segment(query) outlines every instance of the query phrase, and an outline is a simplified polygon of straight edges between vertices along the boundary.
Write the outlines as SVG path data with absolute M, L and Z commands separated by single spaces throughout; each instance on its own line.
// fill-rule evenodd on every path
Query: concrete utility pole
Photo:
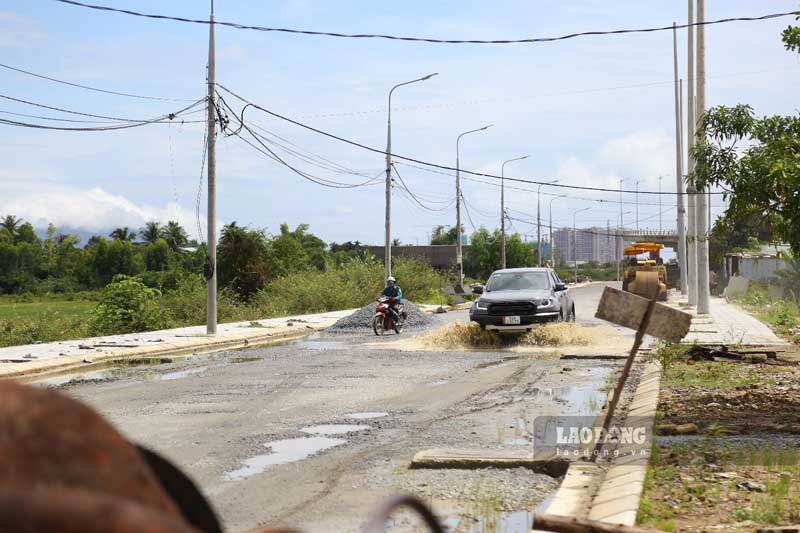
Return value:
M 622 186 L 624 179 L 620 178 L 619 182 L 620 198 L 619 204 L 620 208 L 619 221 L 619 239 L 617 255 L 618 258 L 617 263 L 617 282 L 621 281 L 620 272 L 620 265 L 622 260 L 624 248 L 624 235 L 623 212 L 623 205 Z
M 505 221 L 504 187 L 504 168 L 507 163 L 527 159 L 530 155 L 525 155 L 520 157 L 504 161 L 501 166 L 501 266 L 504 270 L 506 267 L 506 244 Z
M 461 224 L 461 199 L 460 176 L 460 141 L 463 136 L 473 133 L 486 130 L 493 125 L 488 125 L 481 128 L 476 129 L 461 133 L 457 138 L 456 174 L 456 234 L 457 238 L 456 249 L 457 253 L 458 281 L 455 291 L 459 293 L 463 293 L 463 262 L 462 247 Z
M 695 141 L 695 72 L 694 39 L 694 0 L 688 0 L 688 25 L 687 29 L 688 39 L 687 109 L 687 176 L 689 176 L 687 183 L 691 184 L 692 177 L 694 172 L 694 159 L 691 154 Z M 688 303 L 692 305 L 697 305 L 697 269 L 696 224 L 696 205 L 695 191 L 693 185 L 687 185 L 688 218 L 687 223 L 687 281 Z
M 686 273 L 686 255 L 685 214 L 683 194 L 684 189 L 683 178 L 683 147 L 682 108 L 682 80 L 679 80 L 679 71 L 676 22 L 673 22 L 673 55 L 675 86 L 675 122 L 676 144 L 676 191 L 677 213 L 676 224 L 678 240 L 677 261 L 679 268 L 681 294 L 686 294 L 687 290 Z
M 391 148 L 391 100 L 393 91 L 402 86 L 427 80 L 439 73 L 434 73 L 423 77 L 395 85 L 389 92 L 388 99 L 387 138 L 386 161 L 386 167 L 385 216 L 385 278 L 390 277 L 392 272 L 391 239 L 391 194 L 392 184 L 391 173 L 392 169 Z
M 207 335 L 216 335 L 217 329 L 217 256 L 216 249 L 217 245 L 216 230 L 216 159 L 215 144 L 216 136 L 215 77 L 215 61 L 214 6 L 213 0 L 211 1 L 209 36 L 207 83 L 208 87 L 207 117 L 208 187 L 207 212 L 207 263 L 206 267 L 207 289 Z
M 541 187 L 547 184 L 555 184 L 560 180 L 554 180 L 544 184 L 540 184 L 537 189 L 537 264 L 540 268 L 542 266 L 541 251 L 542 247 L 541 236 L 541 228 L 540 205 Z
M 635 226 L 637 231 L 639 230 L 639 200 L 638 193 L 639 183 L 643 180 L 636 180 L 635 185 L 635 216 L 636 222 Z
M 662 182 L 663 176 L 659 176 L 658 181 L 659 179 L 659 232 L 662 232 L 662 203 L 661 198 L 662 186 Z
M 576 214 L 590 209 L 590 207 L 583 208 L 573 211 L 573 249 L 574 269 L 575 282 L 577 285 L 578 279 L 578 270 L 577 247 L 576 219 Z
M 553 201 L 562 198 L 566 197 L 568 195 L 560 195 L 551 199 L 549 205 L 549 229 L 550 251 L 550 263 L 552 268 L 555 268 L 554 253 L 555 245 L 554 247 L 553 232 L 552 209 L 552 205 Z
M 705 188 L 699 188 L 697 196 L 696 221 L 697 247 L 697 314 L 706 314 L 710 313 L 709 256 L 709 197 Z M 704 129 L 700 124 L 706 109 L 706 62 L 705 27 L 701 24 L 705 22 L 705 0 L 698 0 L 697 19 L 700 24 L 697 28 L 697 87 L 696 120 L 698 124 L 696 129 L 698 136 L 705 137 Z

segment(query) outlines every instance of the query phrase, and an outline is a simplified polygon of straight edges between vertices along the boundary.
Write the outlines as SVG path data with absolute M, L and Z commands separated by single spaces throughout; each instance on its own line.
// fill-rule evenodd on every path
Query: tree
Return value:
M 121 227 L 113 230 L 109 235 L 112 239 L 122 241 L 133 241 L 136 237 L 136 232 L 132 231 L 127 227 Z
M 499 228 L 492 233 L 482 226 L 478 231 L 474 232 L 471 237 L 471 243 L 466 253 L 464 262 L 465 272 L 468 276 L 485 279 L 495 270 L 501 268 L 501 233 Z M 523 242 L 519 234 L 516 233 L 506 237 L 506 266 L 509 268 L 534 266 L 535 258 L 532 246 Z
M 0 227 L 3 227 L 10 234 L 12 238 L 16 237 L 18 226 L 23 222 L 22 219 L 17 217 L 13 215 L 6 215 L 0 222 Z
M 800 188 L 800 116 L 776 116 L 757 118 L 749 105 L 738 105 L 733 107 L 721 106 L 711 109 L 703 116 L 694 153 L 697 163 L 694 175 L 689 177 L 699 186 L 718 185 L 730 193 L 730 202 L 725 215 L 732 220 L 746 220 L 754 217 L 773 221 L 776 235 L 790 245 L 795 256 L 800 255 L 800 197 L 797 193 Z M 800 50 L 800 28 L 789 27 L 783 34 L 783 40 L 788 50 L 795 51 Z M 745 148 L 739 149 L 736 144 L 745 141 Z
M 218 255 L 217 267 L 220 284 L 233 290 L 246 300 L 262 288 L 272 273 L 271 267 L 268 255 L 268 240 L 263 230 L 251 230 L 245 227 L 239 227 L 235 221 L 223 227 L 217 251 Z
M 31 244 L 40 245 L 41 241 L 31 224 L 26 222 L 19 226 L 14 237 L 14 242 L 17 243 L 22 243 L 22 242 Z
M 779 219 L 774 215 L 765 216 L 755 212 L 743 215 L 735 212 L 728 212 L 716 219 L 709 240 L 709 261 L 711 269 L 717 271 L 722 267 L 724 255 L 730 252 L 743 251 L 754 248 L 762 243 L 775 241 L 775 229 Z
M 447 230 L 446 231 L 446 226 L 438 225 L 433 228 L 430 243 L 432 245 L 453 245 L 457 244 L 457 228 L 454 226 Z M 462 228 L 462 235 L 463 233 L 463 226 Z
M 147 221 L 144 227 L 140 228 L 139 235 L 143 241 L 147 243 L 154 244 L 158 239 L 162 238 L 162 228 L 159 222 L 155 221 Z
M 188 235 L 184 228 L 176 221 L 169 221 L 162 231 L 161 237 L 167 242 L 173 251 L 177 251 L 179 248 L 187 245 L 189 240 Z
M 164 239 L 158 238 L 155 242 L 147 246 L 145 253 L 145 263 L 148 270 L 153 271 L 163 271 L 168 268 L 170 251 L 170 247 Z

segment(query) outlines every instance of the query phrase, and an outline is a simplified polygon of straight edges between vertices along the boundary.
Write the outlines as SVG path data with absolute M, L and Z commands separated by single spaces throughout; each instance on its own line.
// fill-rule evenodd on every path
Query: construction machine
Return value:
M 623 290 L 648 298 L 652 297 L 654 291 L 658 288 L 658 300 L 667 301 L 667 270 L 660 256 L 660 251 L 664 248 L 664 244 L 647 242 L 634 243 L 624 249 L 625 263 L 625 268 L 623 276 Z M 649 253 L 649 257 L 643 260 L 636 257 L 645 253 Z

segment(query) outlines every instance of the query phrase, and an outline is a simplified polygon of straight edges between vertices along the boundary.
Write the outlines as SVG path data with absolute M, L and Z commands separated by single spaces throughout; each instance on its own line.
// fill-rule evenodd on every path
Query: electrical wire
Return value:
M 108 126 L 80 127 L 70 127 L 52 126 L 37 124 L 2 118 L 0 118 L 0 124 L 37 129 L 65 131 L 93 132 L 108 131 L 127 129 L 139 127 L 157 123 L 164 123 L 165 120 L 173 120 L 181 115 L 181 113 L 198 105 L 203 100 L 200 100 L 181 110 L 152 119 L 137 121 L 138 122 L 127 121 L 123 124 L 112 125 Z
M 561 41 L 580 37 L 660 32 L 699 26 L 708 26 L 733 22 L 760 21 L 796 15 L 800 12 L 793 11 L 749 17 L 734 17 L 688 24 L 673 25 L 643 28 L 578 32 L 560 36 L 497 40 L 445 39 L 402 36 L 383 34 L 349 34 L 334 32 L 317 31 L 249 25 L 215 20 L 213 24 L 243 30 L 253 30 L 257 31 L 357 39 L 380 39 L 441 44 L 517 44 Z M 85 3 L 74 0 L 54 0 L 57 2 L 97 10 L 118 13 L 145 18 L 206 25 L 213 23 L 209 20 L 145 13 L 129 10 Z
M 140 99 L 164 101 L 195 101 L 195 99 L 172 98 L 148 96 L 112 91 L 66 81 L 50 77 L 8 65 L 0 63 L 0 67 L 20 73 L 58 83 L 74 87 L 97 92 L 114 95 Z
M 417 197 L 409 188 L 396 168 L 392 164 L 392 168 L 403 186 L 401 188 L 407 192 L 414 202 L 424 209 L 431 212 L 441 212 L 449 210 L 453 203 L 441 208 L 434 208 L 427 206 L 421 201 Z
M 518 178 L 506 177 L 464 169 L 460 169 L 460 172 L 481 177 L 538 185 L 544 185 L 556 188 L 603 192 L 647 194 L 651 195 L 672 196 L 677 195 L 677 192 L 671 192 L 616 189 L 571 185 Z M 235 93 L 217 82 L 218 86 L 233 96 L 259 110 L 272 116 L 313 132 L 375 153 L 386 154 L 385 150 L 378 149 L 319 129 L 279 114 L 256 104 Z M 435 168 L 451 171 L 457 171 L 454 167 L 425 161 L 402 155 L 392 153 L 391 157 Z M 704 192 L 691 193 L 694 194 L 728 194 L 721 192 Z

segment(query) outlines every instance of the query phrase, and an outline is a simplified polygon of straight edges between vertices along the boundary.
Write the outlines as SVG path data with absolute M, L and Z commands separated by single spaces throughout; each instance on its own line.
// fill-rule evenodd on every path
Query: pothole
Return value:
M 308 426 L 300 429 L 301 432 L 314 435 L 338 435 L 371 429 L 371 426 L 362 424 L 330 424 L 324 425 Z
M 268 442 L 263 445 L 272 452 L 243 460 L 241 468 L 226 473 L 225 477 L 229 480 L 241 480 L 262 473 L 271 467 L 303 460 L 320 452 L 347 443 L 345 439 L 315 436 L 317 437 L 305 437 Z

